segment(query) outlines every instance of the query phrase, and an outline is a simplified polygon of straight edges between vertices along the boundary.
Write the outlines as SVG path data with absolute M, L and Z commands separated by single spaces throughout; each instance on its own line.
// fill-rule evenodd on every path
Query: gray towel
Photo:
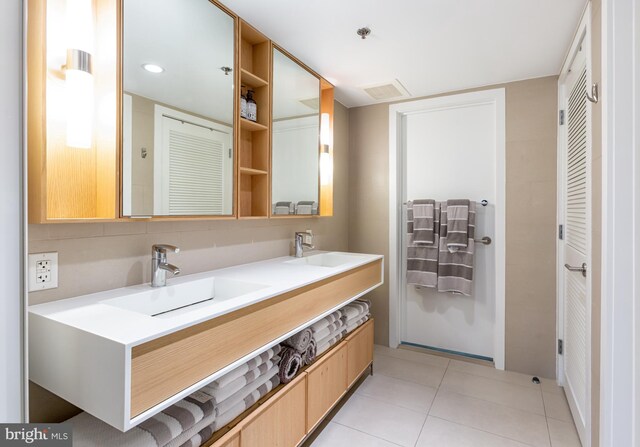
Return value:
M 289 383 L 295 377 L 302 365 L 302 357 L 296 350 L 285 346 L 281 352 L 281 358 L 279 370 L 279 374 L 280 382 L 284 384 Z
M 315 360 L 317 353 L 317 344 L 316 339 L 312 338 L 307 349 L 302 355 L 302 362 L 305 366 L 311 364 Z
M 430 245 L 426 244 L 422 245 L 413 242 L 413 234 L 407 234 L 407 284 L 437 288 L 438 278 L 438 265 L 440 232 L 441 202 L 436 202 L 434 210 L 434 243 Z
M 283 345 L 290 347 L 294 349 L 301 354 L 305 352 L 312 337 L 313 337 L 313 331 L 309 328 L 305 328 L 282 342 Z
M 271 359 L 261 364 L 255 368 L 221 388 L 215 388 L 207 385 L 190 396 L 203 400 L 211 399 L 214 405 L 216 405 L 225 400 L 237 392 L 243 389 L 246 385 L 251 383 L 266 373 L 272 368 L 277 365 L 280 359 L 277 355 Z
M 250 383 L 246 385 L 239 391 L 216 405 L 215 410 L 218 416 L 226 412 L 238 403 L 242 401 L 253 392 L 272 379 L 274 375 L 277 375 L 279 370 L 278 366 L 274 366 L 265 373 Z
M 470 200 L 466 199 L 456 199 L 454 200 L 447 200 L 446 207 L 446 215 L 447 229 L 446 238 L 447 246 L 450 252 L 454 252 L 467 247 L 470 210 Z
M 365 315 L 356 321 L 352 323 L 348 324 L 346 329 L 347 333 L 351 333 L 352 332 L 367 321 L 368 321 L 369 317 L 368 315 Z
M 325 328 L 336 321 L 339 320 L 343 313 L 339 310 L 332 313 L 310 326 L 310 329 L 315 333 Z
M 317 208 L 318 210 L 317 202 L 313 201 L 299 201 L 296 206 L 296 214 L 301 215 L 308 215 L 317 214 Z
M 408 210 L 407 222 L 408 228 L 408 233 L 413 235 L 413 243 L 418 244 L 426 244 L 430 245 L 434 244 L 435 224 L 435 210 L 436 202 L 432 199 L 422 199 L 408 202 L 407 208 Z
M 440 292 L 450 292 L 462 294 L 466 296 L 471 296 L 473 289 L 473 271 L 475 247 L 474 239 L 475 235 L 475 214 L 476 216 L 475 202 L 470 202 L 469 207 L 467 237 L 467 247 L 451 253 L 447 241 L 448 226 L 447 213 L 444 209 L 441 216 L 441 233 L 439 255 L 437 289 Z
M 280 201 L 282 202 L 277 202 L 274 206 L 274 214 L 279 215 L 285 215 L 294 214 L 294 212 L 295 206 L 293 202 L 287 201 Z
M 273 347 L 253 358 L 207 385 L 214 388 L 222 388 L 261 364 L 276 356 L 281 352 L 281 345 L 277 345 Z

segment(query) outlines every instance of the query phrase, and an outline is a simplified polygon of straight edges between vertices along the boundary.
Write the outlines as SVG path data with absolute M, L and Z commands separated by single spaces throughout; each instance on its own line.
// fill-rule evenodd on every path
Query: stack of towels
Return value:
M 346 319 L 343 314 L 342 310 L 338 310 L 327 316 L 315 323 L 310 328 L 317 346 L 316 355 L 321 355 L 331 347 L 341 340 L 346 333 Z
M 370 318 L 370 312 L 371 302 L 368 300 L 357 300 L 341 308 L 341 311 L 344 315 L 347 333 L 351 332 L 364 323 Z
M 68 420 L 73 426 L 74 447 L 198 447 L 208 440 L 214 432 L 228 424 L 254 404 L 279 384 L 278 367 L 281 348 L 277 345 L 233 370 L 194 393 L 124 433 L 84 412 Z

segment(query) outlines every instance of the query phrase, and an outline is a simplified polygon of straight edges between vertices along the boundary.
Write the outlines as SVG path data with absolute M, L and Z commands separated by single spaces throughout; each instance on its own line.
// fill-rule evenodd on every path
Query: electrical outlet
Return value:
M 32 292 L 49 289 L 58 287 L 58 252 L 49 253 L 29 254 L 28 258 L 29 292 Z

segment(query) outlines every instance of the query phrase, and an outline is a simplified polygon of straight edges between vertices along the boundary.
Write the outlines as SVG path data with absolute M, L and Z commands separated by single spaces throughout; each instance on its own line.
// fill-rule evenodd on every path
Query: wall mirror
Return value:
M 234 18 L 208 0 L 123 0 L 122 153 L 122 211 L 124 216 L 150 216 L 233 215 L 234 165 L 233 131 L 234 121 Z
M 272 212 L 275 216 L 292 214 L 309 215 L 318 214 L 319 192 L 319 144 L 320 122 L 320 80 L 281 51 L 274 47 L 273 54 L 272 159 Z

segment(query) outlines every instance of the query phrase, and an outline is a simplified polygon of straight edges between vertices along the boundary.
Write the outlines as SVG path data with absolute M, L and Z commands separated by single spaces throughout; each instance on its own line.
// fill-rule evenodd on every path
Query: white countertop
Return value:
M 287 292 L 322 280 L 383 258 L 379 255 L 344 253 L 353 256 L 353 261 L 336 267 L 292 264 L 286 262 L 297 258 L 287 256 L 195 274 L 170 278 L 167 283 L 169 287 L 207 278 L 223 278 L 265 285 L 262 289 L 243 295 L 221 301 L 212 300 L 210 304 L 202 305 L 191 311 L 185 309 L 168 318 L 155 317 L 103 303 L 106 300 L 131 296 L 151 290 L 150 284 L 145 284 L 117 289 L 36 305 L 29 307 L 29 314 L 40 316 L 113 341 L 121 344 L 128 348 L 199 323 L 234 311 Z M 311 256 L 324 252 L 314 251 L 306 256 Z

